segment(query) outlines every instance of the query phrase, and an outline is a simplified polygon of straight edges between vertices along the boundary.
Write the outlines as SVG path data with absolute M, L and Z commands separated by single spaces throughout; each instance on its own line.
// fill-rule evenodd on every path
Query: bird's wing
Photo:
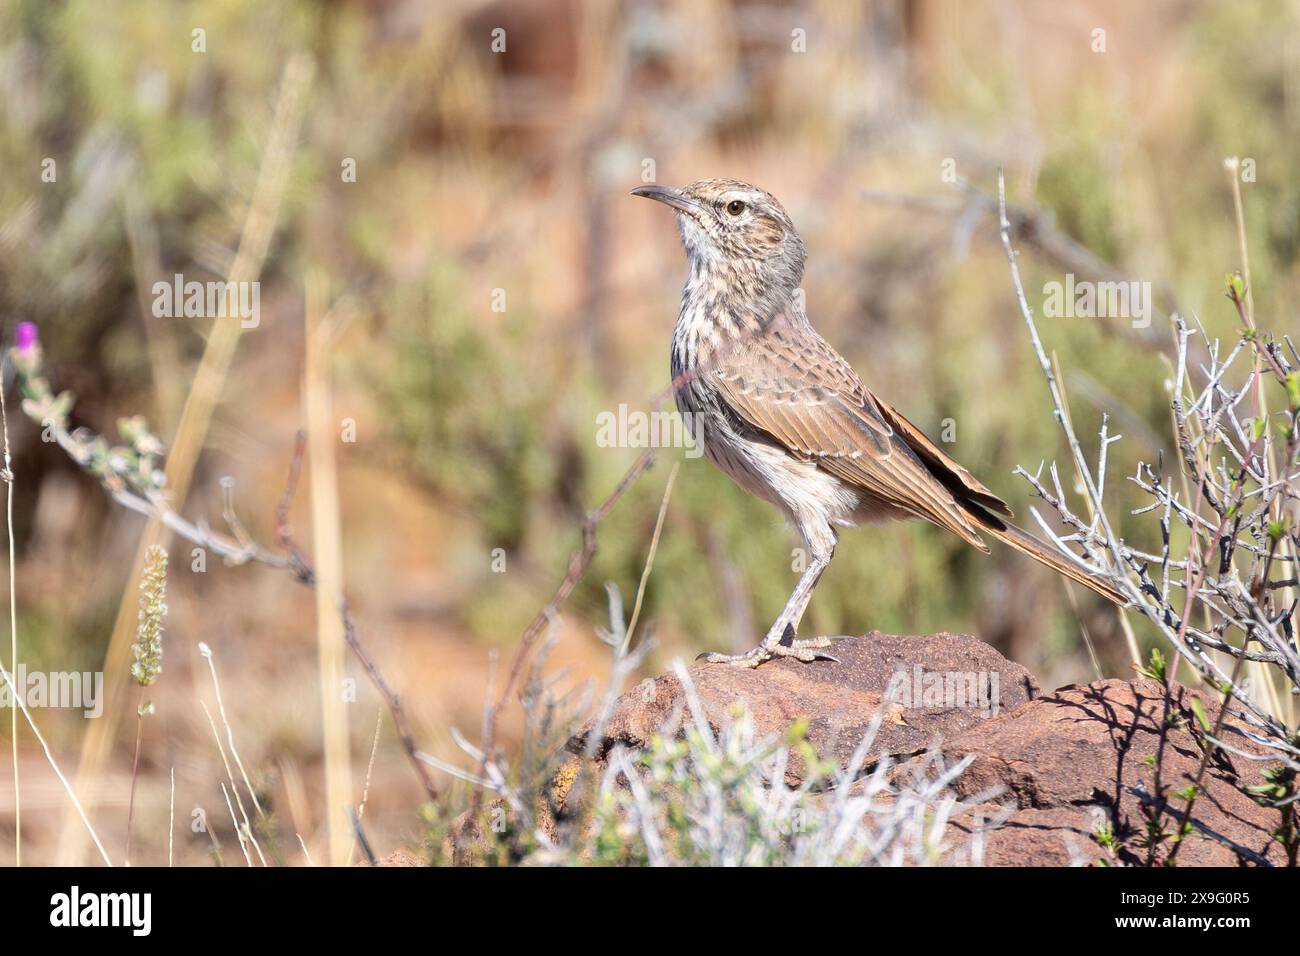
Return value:
M 1006 507 L 966 471 L 929 442 L 918 430 L 866 389 L 846 361 L 812 330 L 781 325 L 737 344 L 733 350 L 715 356 L 710 372 L 728 405 L 751 427 L 771 438 L 795 457 L 812 461 L 842 480 L 863 489 L 876 499 L 945 527 L 977 547 L 987 551 L 957 498 L 985 497 Z
M 872 394 L 875 404 L 883 416 L 937 477 L 959 497 L 969 499 L 994 512 L 1010 518 L 1013 514 L 1011 507 L 975 478 L 969 470 L 953 459 L 935 444 L 917 427 L 891 406 Z

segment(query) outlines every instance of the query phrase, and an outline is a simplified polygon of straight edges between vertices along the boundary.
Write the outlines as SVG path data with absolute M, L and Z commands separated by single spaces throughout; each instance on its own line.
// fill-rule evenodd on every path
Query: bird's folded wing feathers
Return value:
M 940 469 L 949 470 L 960 494 L 985 497 L 1006 507 L 962 468 L 933 446 L 914 426 L 880 402 L 863 386 L 845 360 L 819 338 L 810 339 L 801 334 L 795 339 L 778 331 L 758 337 L 715 364 L 711 375 L 726 401 L 748 425 L 770 437 L 795 457 L 816 462 L 824 470 L 893 506 L 948 528 L 975 546 L 987 551 Z M 918 437 L 925 445 L 912 447 Z
M 894 408 L 876 396 L 872 395 L 876 405 L 884 417 L 904 439 L 912 449 L 947 486 L 952 487 L 949 479 L 959 485 L 960 493 L 988 509 L 1008 517 L 1013 515 L 1011 508 L 1001 499 L 975 478 L 971 472 L 940 449 L 919 429 Z

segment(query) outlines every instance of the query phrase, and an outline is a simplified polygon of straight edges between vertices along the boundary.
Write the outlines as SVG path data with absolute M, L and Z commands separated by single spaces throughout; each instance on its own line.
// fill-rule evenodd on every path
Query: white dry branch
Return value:
M 1229 712 L 1243 725 L 1225 728 L 1271 750 L 1286 766 L 1300 770 L 1300 751 L 1276 708 L 1269 706 L 1270 683 L 1260 690 L 1239 679 L 1242 664 L 1267 665 L 1269 682 L 1280 674 L 1293 694 L 1300 686 L 1300 662 L 1294 631 L 1296 605 L 1276 602 L 1275 596 L 1296 585 L 1295 528 L 1297 433 L 1296 371 L 1300 357 L 1287 338 L 1288 356 L 1277 342 L 1266 341 L 1245 320 L 1241 281 L 1230 279 L 1227 292 L 1243 317 L 1243 337 L 1228 350 L 1201 330 L 1195 332 L 1176 314 L 1170 317 L 1176 354 L 1171 403 L 1180 474 L 1167 474 L 1167 462 L 1141 463 L 1129 481 L 1152 501 L 1131 513 L 1155 515 L 1162 544 L 1156 552 L 1137 549 L 1118 536 L 1106 508 L 1107 449 L 1122 436 L 1109 434 L 1107 418 L 1102 416 L 1096 465 L 1090 464 L 1075 430 L 1022 285 L 1007 212 L 1003 178 L 999 173 L 998 206 L 1000 232 L 1018 305 L 1036 357 L 1046 379 L 1054 411 L 1077 469 L 1089 521 L 1070 508 L 1054 463 L 1047 475 L 1016 469 L 1066 529 L 1059 535 L 1035 509 L 1030 509 L 1044 535 L 1065 555 L 1113 585 L 1128 599 L 1131 610 L 1145 617 L 1210 687 L 1225 696 Z M 1268 419 L 1241 409 L 1268 382 L 1289 391 L 1291 410 Z M 1188 531 L 1186 553 L 1176 554 L 1170 526 L 1178 524 Z M 1239 386 L 1229 386 L 1244 356 L 1257 359 Z M 1193 360 L 1190 342 L 1204 348 L 1204 362 Z M 1283 462 L 1280 475 L 1273 472 L 1273 459 Z

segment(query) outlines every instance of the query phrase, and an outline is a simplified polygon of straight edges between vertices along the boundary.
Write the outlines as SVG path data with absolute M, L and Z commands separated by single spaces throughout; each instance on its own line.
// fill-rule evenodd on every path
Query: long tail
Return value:
M 1128 605 L 1128 599 L 1111 584 L 1084 569 L 1056 550 L 1024 530 L 990 513 L 981 507 L 967 502 L 963 502 L 965 512 L 980 529 L 1017 550 L 1075 581 L 1120 606 Z

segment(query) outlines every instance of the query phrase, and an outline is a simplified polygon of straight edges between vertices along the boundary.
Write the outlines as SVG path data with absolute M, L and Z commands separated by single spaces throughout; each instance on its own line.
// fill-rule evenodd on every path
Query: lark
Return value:
M 1011 508 L 900 413 L 866 387 L 850 365 L 810 324 L 800 292 L 806 250 L 787 212 L 769 192 L 737 180 L 709 178 L 679 189 L 649 184 L 631 192 L 673 208 L 690 265 L 671 345 L 671 368 L 678 410 L 695 423 L 706 456 L 744 489 L 778 508 L 802 537 L 809 560 L 785 606 L 759 645 L 742 655 L 706 654 L 701 659 L 755 667 L 776 657 L 834 661 L 829 638 L 794 638 L 817 584 L 834 555 L 840 529 L 890 519 L 922 519 L 947 530 L 987 554 L 987 534 L 1122 606 L 1126 599 L 1108 583 L 1011 522 Z

